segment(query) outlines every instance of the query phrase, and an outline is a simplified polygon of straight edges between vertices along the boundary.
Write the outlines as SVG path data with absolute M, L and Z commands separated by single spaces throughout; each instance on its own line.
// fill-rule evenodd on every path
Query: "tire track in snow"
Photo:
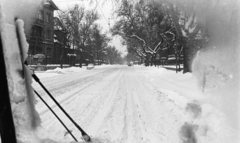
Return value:
M 128 98 L 128 106 L 131 106 L 128 108 L 128 112 L 126 113 L 127 121 L 128 122 L 129 122 L 128 127 L 128 136 L 131 138 L 127 139 L 127 141 L 128 143 L 133 142 L 138 143 L 145 142 L 146 140 L 146 132 L 142 122 L 141 119 L 143 115 L 143 113 L 139 112 L 141 106 L 138 100 L 137 99 L 138 96 L 141 96 L 142 92 L 139 92 L 137 91 L 145 88 L 141 86 L 142 83 L 138 81 L 138 76 L 137 78 L 135 74 L 132 73 L 135 73 L 135 69 L 132 69 L 130 74 L 128 74 L 126 78 L 127 79 L 128 87 L 125 89 L 127 89 L 127 93 L 129 93 Z M 128 116 L 129 113 L 132 116 Z M 130 107 L 130 111 L 129 109 Z M 130 123 L 129 121 L 130 120 Z
M 68 75 L 70 74 L 62 74 L 62 75 L 50 78 L 49 77 L 47 78 L 40 79 L 42 82 L 47 88 L 54 96 L 55 97 L 59 94 L 63 94 L 69 92 L 71 89 L 76 88 L 79 86 L 83 86 L 87 83 L 99 77 L 99 75 L 105 75 L 106 73 L 110 72 L 116 68 L 114 68 L 112 69 L 101 70 L 99 71 L 97 70 L 92 73 L 82 76 L 82 73 L 75 73 Z M 35 82 L 33 84 L 34 89 L 38 91 L 40 95 L 45 96 L 47 95 L 43 89 Z M 102 77 L 104 76 L 100 76 Z
M 169 99 L 169 97 L 158 89 L 155 89 L 143 75 L 139 74 L 135 71 L 135 67 L 123 67 L 112 70 L 106 71 L 105 77 L 91 79 L 88 83 L 93 81 L 94 79 L 95 83 L 87 87 L 78 94 L 71 95 L 73 97 L 63 103 L 63 104 L 76 121 L 82 128 L 95 137 L 100 136 L 109 140 L 115 143 L 145 143 L 168 142 L 179 142 L 178 135 L 179 126 L 185 121 L 183 111 Z M 81 134 L 69 123 L 67 125 L 72 129 L 77 138 L 81 138 Z M 58 125 L 55 121 L 44 121 L 50 123 L 44 125 L 49 125 L 49 129 L 53 128 Z M 60 132 L 65 133 L 63 128 Z M 175 141 L 171 138 L 177 139 Z
M 115 96 L 118 89 L 119 82 L 121 78 L 123 73 L 122 68 L 119 72 L 114 75 L 114 79 L 111 79 L 105 87 L 106 91 L 101 93 L 102 99 L 102 100 L 97 102 L 102 103 L 100 106 L 96 107 L 94 107 L 95 115 L 90 115 L 88 118 L 84 119 L 89 121 L 89 125 L 88 130 L 92 135 L 96 135 L 96 133 L 100 126 L 104 120 L 104 119 L 107 115 L 111 109 L 115 100 L 116 96 Z
M 103 128 L 101 135 L 109 139 L 113 142 L 130 143 L 139 143 L 144 142 L 153 143 L 161 141 L 164 142 L 170 142 L 172 141 L 171 137 L 174 136 L 175 140 L 173 141 L 179 141 L 178 136 L 178 127 L 182 124 L 184 120 L 181 120 L 182 116 L 176 117 L 181 114 L 182 114 L 182 110 L 176 107 L 180 111 L 179 115 L 178 110 L 173 110 L 176 105 L 163 93 L 154 91 L 152 87 L 145 82 L 143 76 L 135 74 L 134 69 L 125 69 L 125 73 L 120 83 L 124 85 L 124 87 L 121 95 L 125 97 L 115 101 L 120 103 L 119 104 L 115 103 L 112 109 L 114 109 L 117 105 L 125 107 L 120 109 L 123 111 L 118 113 L 116 110 L 111 110 L 109 116 L 116 113 L 116 115 L 105 119 L 105 122 L 112 122 L 110 123 L 106 123 L 101 126 Z M 121 130 L 121 133 L 116 134 L 115 130 Z M 161 99 L 160 101 L 156 99 L 157 97 Z M 118 124 L 123 124 L 124 126 L 116 125 Z M 117 120 L 117 118 L 121 119 L 122 120 Z M 103 133 L 107 131 L 107 134 Z M 123 112 L 123 116 L 121 115 Z M 120 122 L 113 122 L 116 121 Z
M 140 83 L 138 84 L 134 84 L 139 81 L 137 81 L 134 76 L 134 73 L 131 68 L 130 71 L 127 67 L 127 69 L 124 69 L 124 73 L 116 85 L 118 86 L 118 90 L 114 89 L 112 88 L 114 87 L 109 87 L 113 91 L 112 95 L 115 96 L 113 100 L 111 105 L 109 105 L 108 109 L 111 109 L 107 112 L 105 112 L 105 119 L 103 116 L 101 121 L 98 120 L 98 124 L 102 123 L 101 124 L 100 129 L 97 133 L 99 136 L 104 137 L 111 140 L 112 142 L 127 143 L 135 143 L 133 142 L 139 143 L 144 142 L 144 134 L 146 134 L 144 131 L 145 129 L 143 125 L 143 121 L 140 119 L 141 115 L 138 108 L 139 104 L 136 100 L 137 100 L 135 96 L 138 94 L 136 90 Z M 92 126 L 95 127 L 94 123 Z M 139 87 L 142 88 L 142 86 Z M 97 114 L 100 115 L 102 114 Z
M 111 104 L 114 97 L 112 94 L 112 87 L 118 87 L 114 86 L 118 83 L 118 81 L 121 77 L 122 70 L 117 69 L 110 73 L 105 78 L 97 83 L 98 84 L 100 85 L 96 86 L 97 87 L 91 86 L 89 87 L 80 94 L 82 94 L 86 93 L 87 94 L 92 94 L 88 101 L 86 103 L 88 104 L 82 105 L 80 103 L 80 106 L 76 104 L 75 108 L 75 114 L 77 109 L 78 111 L 79 109 L 78 113 L 77 111 L 78 115 L 75 115 L 74 118 L 81 126 L 84 129 L 91 135 L 87 128 L 96 121 L 95 126 L 94 124 L 94 129 L 97 130 L 96 127 L 98 123 L 101 123 L 101 121 L 108 109 L 108 104 Z M 80 95 L 78 100 L 77 98 L 70 104 L 74 104 L 77 101 L 82 101 L 79 99 L 83 96 L 81 95 Z M 97 89 L 98 93 L 95 92 Z
M 110 139 L 112 143 L 113 142 L 119 143 L 123 143 L 127 135 L 125 131 L 125 128 L 126 126 L 124 121 L 126 116 L 124 116 L 125 114 L 127 99 L 126 87 L 124 86 L 126 85 L 125 72 L 124 73 L 121 79 L 119 80 L 118 84 L 118 89 L 114 96 L 115 96 L 113 103 L 114 101 L 114 103 L 110 110 L 105 117 L 97 133 L 96 134 L 101 137 L 103 138 Z
M 114 103 L 104 120 L 104 121 L 101 126 L 101 130 L 98 132 L 99 136 L 104 137 L 111 140 L 111 142 L 122 143 L 139 143 L 144 142 L 143 139 L 143 127 L 142 127 L 138 110 L 135 99 L 136 91 L 136 87 L 138 87 L 138 84 L 132 84 L 132 78 L 134 75 L 134 71 L 133 73 L 132 69 L 126 68 L 122 77 L 118 84 L 119 84 L 119 88 L 115 95 L 113 96 L 117 96 L 113 99 Z
M 78 95 L 76 94 L 82 91 L 92 85 L 98 81 L 96 80 L 93 81 L 82 87 L 75 90 L 72 90 L 70 95 L 69 92 L 67 96 L 62 96 L 64 97 L 56 100 L 60 103 L 58 104 L 64 105 L 62 104 L 69 103 L 72 99 L 74 97 Z M 56 107 L 57 106 L 54 102 L 53 104 L 53 101 L 48 101 L 49 104 L 52 109 Z M 46 108 L 43 110 L 38 110 L 41 115 L 42 115 L 48 111 L 48 109 Z M 49 97 L 48 100 L 50 100 Z
M 62 106 L 76 122 L 77 120 L 75 119 L 77 119 L 74 114 L 75 111 L 76 113 L 76 109 L 72 110 L 69 107 L 69 103 L 70 105 L 74 103 L 74 101 L 78 95 L 77 93 L 82 92 L 90 86 L 92 86 L 99 81 L 97 79 L 95 80 L 81 88 L 78 88 L 75 90 L 70 91 L 73 92 L 67 96 L 63 96 L 64 98 L 59 99 L 61 100 L 57 100 Z M 79 132 L 80 131 L 76 130 L 72 123 L 69 122 L 69 121 L 59 108 L 54 108 L 57 106 L 51 101 L 48 102 L 50 106 L 64 122 L 73 131 Z M 43 123 L 43 126 L 51 126 L 48 128 L 58 128 L 55 126 L 63 126 L 58 123 L 58 121 L 56 124 L 56 121 L 55 116 L 54 118 L 52 114 L 52 118 L 50 118 L 54 120 L 48 120 Z M 51 114 L 47 108 L 41 108 L 45 110 L 38 110 L 41 116 L 41 118 L 45 118 L 43 119 L 49 118 L 49 114 Z M 78 137 L 80 138 L 80 136 L 78 133 Z M 64 128 L 61 129 L 65 130 Z M 77 137 L 76 134 L 75 136 Z M 91 103 L 90 101 L 89 103 Z M 78 121 L 77 123 L 79 123 Z
M 79 107 L 77 98 L 82 97 L 80 96 L 85 96 L 85 90 L 89 90 L 89 88 L 94 87 L 95 84 L 98 84 L 103 81 L 103 77 L 106 78 L 112 74 L 112 73 L 118 69 L 115 68 L 107 71 L 106 71 L 101 75 L 96 76 L 95 79 L 83 87 L 79 88 L 75 88 L 77 89 L 70 91 L 73 93 L 68 93 L 68 96 L 64 95 L 62 99 L 60 100 L 59 100 L 64 109 L 68 112 L 77 123 L 82 123 L 78 121 L 79 115 L 81 118 L 81 113 L 77 115 L 74 115 L 74 111 L 76 113 L 78 105 Z M 58 122 L 57 120 L 57 123 L 55 117 L 51 116 L 50 116 L 52 120 L 48 120 L 50 112 L 45 112 L 49 110 L 46 107 L 45 110 L 40 111 L 41 118 L 43 118 L 44 122 L 42 125 L 44 126 L 48 126 L 49 129 L 54 128 L 57 126 L 61 126 Z M 65 123 L 71 128 L 73 128 L 73 131 L 75 131 L 75 129 L 74 127 L 69 121 L 61 112 L 57 107 L 56 109 L 54 109 L 56 112 Z M 86 104 L 85 103 L 89 104 L 90 103 L 95 99 L 93 98 L 90 100 L 89 101 L 91 102 L 83 102 L 82 101 L 81 106 Z M 71 108 L 74 107 L 74 106 L 70 106 L 73 104 L 77 105 L 76 108 Z M 53 104 L 52 108 L 53 108 L 57 105 Z M 64 132 L 65 129 L 63 128 L 61 132 Z M 80 139 L 80 135 L 78 133 L 78 135 Z M 43 104 L 42 106 L 44 106 Z M 91 105 L 87 105 L 89 106 Z M 81 109 L 80 107 L 79 109 Z M 77 130 L 76 132 L 78 132 Z M 86 109 L 87 111 L 87 108 Z
M 44 84 L 46 87 L 55 98 L 56 96 L 57 101 L 63 104 L 63 100 L 64 102 L 68 101 L 65 99 L 73 97 L 72 95 L 76 95 L 81 91 L 96 83 L 97 83 L 105 77 L 106 77 L 108 72 L 110 72 L 115 69 L 107 69 L 106 71 L 95 73 L 93 77 L 89 77 L 89 76 L 82 78 L 78 73 L 77 75 L 79 76 L 73 76 L 74 80 L 73 82 L 69 81 L 71 78 L 69 80 L 68 76 L 64 77 L 61 78 L 60 81 L 64 81 L 62 84 L 64 83 L 61 88 L 59 87 L 57 87 L 57 83 L 59 83 L 59 79 L 54 81 L 55 80 L 49 80 L 54 82 L 50 84 L 52 84 L 54 88 L 50 88 L 46 85 Z M 51 100 L 50 99 L 44 90 L 40 87 L 41 89 L 37 90 L 39 87 L 35 85 L 34 87 L 36 91 L 38 91 L 41 96 L 47 98 L 47 100 Z M 52 104 L 51 107 L 55 107 L 56 106 L 52 101 L 53 106 Z M 60 92 L 58 91 L 63 91 L 62 90 L 66 92 Z M 76 80 L 76 77 L 80 77 L 78 78 Z M 43 93 L 41 95 L 41 92 L 45 92 Z M 37 99 L 39 98 L 37 97 L 36 97 Z M 40 113 L 42 112 L 41 110 Z M 59 93 L 56 93 L 57 92 Z M 45 97 L 46 96 L 48 97 Z M 61 97 L 62 96 L 64 97 Z

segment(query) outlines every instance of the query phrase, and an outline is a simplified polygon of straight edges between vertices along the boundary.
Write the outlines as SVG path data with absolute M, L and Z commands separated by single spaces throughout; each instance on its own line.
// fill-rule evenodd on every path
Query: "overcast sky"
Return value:
M 113 14 L 113 11 L 115 7 L 115 4 L 110 0 L 93 0 L 93 3 L 91 4 L 88 2 L 91 0 L 53 0 L 53 1 L 58 7 L 61 10 L 67 9 L 75 4 L 77 4 L 85 6 L 87 8 L 91 9 L 96 8 L 96 9 L 101 16 L 100 20 L 96 21 L 102 26 L 103 30 L 104 31 L 109 31 L 110 27 L 113 26 L 114 22 L 115 22 Z M 113 39 L 110 43 L 110 45 L 114 45 L 119 51 L 123 53 L 123 55 L 126 55 L 126 47 L 121 45 L 120 39 L 119 35 L 118 37 L 113 37 Z M 110 37 L 110 32 L 109 35 Z

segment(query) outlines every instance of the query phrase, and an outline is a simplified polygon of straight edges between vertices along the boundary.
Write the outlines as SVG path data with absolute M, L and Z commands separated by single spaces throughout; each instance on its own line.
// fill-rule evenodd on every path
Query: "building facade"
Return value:
M 28 59 L 28 63 L 31 64 L 51 64 L 52 62 L 54 46 L 54 19 L 53 21 L 54 15 L 54 11 L 59 9 L 58 8 L 54 3 L 52 0 L 47 0 L 44 4 L 43 8 L 38 12 L 37 18 L 33 24 L 31 32 L 29 36 L 27 36 L 27 39 L 29 43 Z

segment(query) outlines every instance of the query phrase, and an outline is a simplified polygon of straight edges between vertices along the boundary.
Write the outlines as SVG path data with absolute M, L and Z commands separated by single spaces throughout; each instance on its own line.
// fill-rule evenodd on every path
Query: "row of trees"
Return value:
M 66 34 L 66 38 L 65 45 L 66 47 L 70 47 L 71 49 L 75 49 L 80 51 L 80 64 L 79 62 L 80 67 L 82 67 L 82 63 L 86 61 L 83 58 L 83 53 L 87 54 L 91 56 L 93 61 L 97 61 L 99 65 L 100 58 L 102 60 L 103 60 L 103 56 L 107 58 L 110 63 L 114 63 L 120 60 L 115 60 L 116 56 L 118 59 L 121 54 L 116 48 L 108 45 L 108 43 L 111 39 L 107 36 L 107 33 L 103 33 L 102 31 L 102 27 L 98 24 L 95 22 L 100 19 L 100 15 L 93 9 L 92 10 L 88 10 L 81 6 L 77 5 L 75 5 L 75 6 L 66 10 L 64 10 L 58 11 L 57 20 L 55 20 L 55 26 Z M 73 55 L 76 53 L 72 53 Z
M 121 0 L 119 8 L 116 10 L 117 18 L 118 19 L 114 26 L 111 30 L 114 35 L 120 35 L 124 39 L 124 43 L 127 47 L 129 52 L 131 52 L 146 62 L 146 65 L 155 63 L 156 59 L 164 58 L 168 59 L 169 55 L 172 54 L 174 55 L 177 62 L 176 63 L 179 67 L 179 61 L 182 55 L 184 58 L 184 72 L 190 72 L 190 65 L 192 57 L 196 52 L 199 49 L 208 41 L 208 38 L 201 26 L 197 21 L 196 14 L 184 11 L 184 5 L 176 5 L 167 1 L 157 2 L 149 0 L 139 0 L 137 1 Z
M 106 54 L 108 55 L 106 55 L 111 65 L 112 64 L 122 64 L 123 62 L 123 58 L 121 56 L 121 52 L 118 51 L 115 46 L 108 46 L 106 49 Z

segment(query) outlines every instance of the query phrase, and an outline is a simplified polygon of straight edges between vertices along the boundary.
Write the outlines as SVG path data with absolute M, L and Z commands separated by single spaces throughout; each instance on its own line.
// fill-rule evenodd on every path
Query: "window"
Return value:
M 46 51 L 46 55 L 49 56 L 51 56 L 51 48 L 47 47 Z
M 39 11 L 38 15 L 38 19 L 43 20 L 43 12 L 41 11 Z
M 47 29 L 46 32 L 46 38 L 48 39 L 52 39 L 52 33 L 50 29 Z
M 43 51 L 41 46 L 37 45 L 36 50 L 37 53 L 34 54 L 40 53 L 44 52 Z
M 49 13 L 47 13 L 46 17 L 47 17 L 46 21 L 47 19 L 47 22 L 51 22 L 51 14 Z
M 38 26 L 37 27 L 37 34 L 36 32 L 37 35 L 35 36 L 39 37 L 43 37 L 43 28 Z
M 35 36 L 33 37 L 37 36 L 35 37 L 41 37 L 42 39 L 43 35 L 43 28 L 39 26 L 33 26 L 31 36 Z
M 34 25 L 31 30 L 31 36 L 36 36 L 36 27 Z

